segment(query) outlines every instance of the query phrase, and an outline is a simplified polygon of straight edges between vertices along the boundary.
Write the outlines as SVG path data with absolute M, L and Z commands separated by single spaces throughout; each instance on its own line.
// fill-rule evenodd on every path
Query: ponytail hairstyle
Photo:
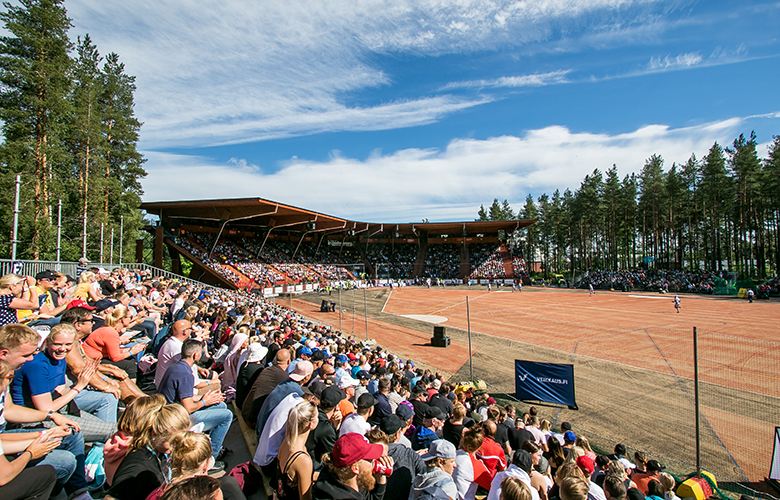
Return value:
M 167 404 L 159 409 L 145 426 L 137 428 L 130 444 L 130 450 L 138 450 L 147 447 L 154 448 L 153 444 L 162 440 L 167 440 L 170 435 L 176 432 L 187 430 L 191 425 L 189 413 L 179 404 Z
M 290 447 L 297 439 L 298 436 L 306 432 L 313 420 L 318 418 L 318 412 L 316 406 L 309 401 L 304 400 L 298 403 L 289 413 L 286 426 L 285 440 Z
M 117 326 L 125 316 L 126 312 L 126 309 L 117 305 L 113 311 L 109 314 L 104 317 L 105 325 L 113 328 Z
M 204 463 L 209 461 L 212 455 L 212 448 L 210 439 L 207 435 L 200 433 L 196 433 L 189 431 L 181 431 L 172 435 L 168 441 L 171 449 L 168 460 L 168 467 L 171 473 L 171 479 L 176 479 L 181 477 L 194 475 L 200 471 Z
M 137 433 L 137 429 L 148 427 L 155 415 L 166 403 L 165 397 L 160 394 L 140 397 L 135 399 L 127 405 L 125 410 L 119 417 L 117 421 L 117 430 L 132 436 Z

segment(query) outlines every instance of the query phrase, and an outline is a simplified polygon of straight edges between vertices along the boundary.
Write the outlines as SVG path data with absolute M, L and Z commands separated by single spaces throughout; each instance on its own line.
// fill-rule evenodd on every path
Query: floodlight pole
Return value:
M 112 226 L 111 230 L 110 249 L 110 265 L 114 266 L 113 265 L 114 247 L 114 229 Z
M 58 269 L 59 270 L 61 255 L 61 238 L 62 220 L 61 222 L 62 216 L 62 201 L 63 200 L 59 199 L 58 204 L 58 211 L 57 234 L 57 252 L 56 257 Z
M 86 259 L 87 237 L 87 215 L 85 210 L 83 217 L 83 227 L 82 250 L 82 258 Z M 102 234 L 101 236 L 101 248 L 102 246 Z M 101 256 L 101 262 L 102 260 L 102 254 Z
M 470 324 L 470 314 L 469 299 L 467 295 L 466 299 L 467 315 L 468 334 L 469 354 L 469 364 L 470 376 L 470 380 L 472 383 L 474 379 L 473 372 L 472 345 L 471 329 Z
M 364 282 L 364 288 L 363 286 L 364 292 L 364 313 L 365 323 L 366 337 L 366 341 L 368 341 L 368 331 L 367 310 L 366 289 L 366 285 Z
M 119 259 L 118 264 L 121 266 L 123 255 L 123 251 L 122 253 L 123 247 L 123 216 L 121 216 L 120 219 L 120 238 L 119 255 Z
M 13 217 L 13 225 L 11 253 L 11 258 L 12 262 L 16 261 L 18 237 L 19 204 L 20 192 L 20 183 L 21 185 L 20 175 L 17 175 L 15 179 L 15 197 Z
M 342 323 L 342 318 L 343 310 L 342 312 L 341 293 L 341 282 L 339 281 L 338 291 L 339 305 L 339 332 L 343 334 Z
M 104 223 L 101 223 L 100 240 L 100 264 L 102 265 L 104 262 Z

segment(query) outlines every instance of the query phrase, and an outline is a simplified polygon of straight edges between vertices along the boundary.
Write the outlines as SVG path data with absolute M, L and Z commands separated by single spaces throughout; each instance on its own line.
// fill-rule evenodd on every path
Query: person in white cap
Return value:
M 443 499 L 456 500 L 458 496 L 457 488 L 452 476 L 455 467 L 456 451 L 455 446 L 448 441 L 440 439 L 432 442 L 427 452 L 421 458 L 425 461 L 428 468 L 427 472 L 416 477 L 413 483 L 409 500 L 428 499 Z

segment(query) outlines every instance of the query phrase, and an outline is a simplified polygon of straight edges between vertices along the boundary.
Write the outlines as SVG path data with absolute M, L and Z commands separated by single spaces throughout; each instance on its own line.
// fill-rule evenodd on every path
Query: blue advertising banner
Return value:
M 525 401 L 536 401 L 564 405 L 577 410 L 577 405 L 575 400 L 574 375 L 573 365 L 567 364 L 544 363 L 531 361 L 515 360 L 516 398 Z

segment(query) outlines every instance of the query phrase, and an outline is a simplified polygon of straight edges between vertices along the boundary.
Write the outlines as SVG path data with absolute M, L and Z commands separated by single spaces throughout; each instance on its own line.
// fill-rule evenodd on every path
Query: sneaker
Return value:
M 215 461 L 213 465 L 208 471 L 208 475 L 212 476 L 217 474 L 224 473 L 224 471 L 226 466 L 225 462 L 219 461 Z

